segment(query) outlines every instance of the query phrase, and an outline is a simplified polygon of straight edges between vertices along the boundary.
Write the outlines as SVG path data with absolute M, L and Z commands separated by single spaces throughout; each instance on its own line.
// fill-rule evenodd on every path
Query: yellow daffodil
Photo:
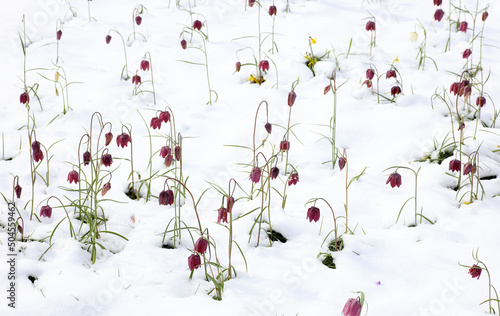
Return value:
M 310 43 L 312 44 L 316 44 L 317 42 L 316 38 L 309 37 L 310 39 Z
M 399 58 L 398 57 L 398 56 L 395 57 L 397 58 L 393 60 L 393 63 L 398 62 L 400 62 Z

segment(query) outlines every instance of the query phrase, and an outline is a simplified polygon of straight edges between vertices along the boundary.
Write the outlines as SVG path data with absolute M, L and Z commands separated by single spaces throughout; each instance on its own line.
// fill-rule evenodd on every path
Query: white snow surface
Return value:
M 482 61 L 487 99 L 475 139 L 476 120 L 472 116 L 465 120 L 463 153 L 479 152 L 478 172 L 485 196 L 468 204 L 467 188 L 455 193 L 458 173 L 447 170 L 450 160 L 460 156 L 457 150 L 440 164 L 422 160 L 426 155 L 437 156 L 436 148 L 453 132 L 447 105 L 431 96 L 445 90 L 452 105 L 456 100 L 448 90 L 467 66 L 461 52 L 471 47 L 473 64 L 479 63 L 479 38 L 471 41 L 484 25 L 478 15 L 473 36 L 472 17 L 463 11 L 460 18 L 469 22 L 468 32 L 449 31 L 450 0 L 443 0 L 444 19 L 439 23 L 432 18 L 437 7 L 431 1 L 315 0 L 260 0 L 261 58 L 271 61 L 262 86 L 248 82 L 259 59 L 259 2 L 248 8 L 244 0 L 98 1 L 29 0 L 4 3 L 0 13 L 2 74 L 0 192 L 11 201 L 13 176 L 18 175 L 24 193 L 15 203 L 25 222 L 24 235 L 33 241 L 16 241 L 16 309 L 8 307 L 8 206 L 3 199 L 0 208 L 0 253 L 1 315 L 340 315 L 346 301 L 364 291 L 366 302 L 361 315 L 482 315 L 488 312 L 488 282 L 485 270 L 478 280 L 470 278 L 467 267 L 477 262 L 471 257 L 475 250 L 489 269 L 492 284 L 500 286 L 500 177 L 499 130 L 493 123 L 500 94 L 499 23 L 500 8 L 496 1 L 477 0 L 479 11 L 489 5 L 483 36 Z M 159 205 L 157 196 L 163 189 L 165 177 L 152 180 L 152 198 L 133 200 L 124 194 L 130 181 L 130 147 L 118 148 L 114 138 L 108 149 L 114 158 L 112 186 L 103 205 L 108 229 L 129 239 L 103 233 L 100 241 L 103 245 L 94 264 L 81 237 L 74 207 L 66 207 L 79 238 L 71 238 L 67 219 L 58 226 L 51 241 L 47 238 L 66 215 L 55 198 L 51 198 L 52 217 L 30 220 L 31 178 L 26 106 L 18 101 L 23 89 L 23 53 L 20 39 L 23 35 L 23 14 L 28 38 L 26 85 L 38 84 L 38 99 L 30 92 L 30 113 L 36 120 L 36 138 L 50 150 L 50 182 L 47 187 L 39 176 L 34 186 L 36 214 L 52 195 L 67 204 L 79 195 L 63 189 L 79 187 L 66 181 L 68 174 L 78 162 L 78 143 L 89 129 L 92 113 L 100 112 L 104 122 L 110 121 L 115 139 L 123 124 L 131 128 L 136 176 L 149 177 L 149 120 L 169 106 L 175 116 L 176 130 L 182 134 L 183 174 L 195 199 L 203 228 L 209 230 L 221 265 L 228 266 L 228 230 L 216 220 L 223 196 L 210 186 L 209 181 L 226 190 L 231 177 L 242 187 L 235 190 L 234 217 L 259 209 L 233 223 L 233 236 L 246 258 L 233 245 L 232 264 L 238 276 L 225 282 L 221 301 L 212 299 L 214 283 L 205 280 L 204 268 L 196 269 L 191 280 L 187 260 L 193 249 L 193 241 L 185 229 L 176 249 L 162 249 L 163 234 L 174 215 L 174 206 Z M 268 137 L 263 125 L 267 122 L 264 106 L 257 116 L 256 144 L 267 141 L 259 150 L 268 158 L 279 151 L 289 116 L 287 96 L 295 80 L 297 99 L 292 108 L 289 162 L 299 172 L 300 182 L 286 188 L 287 202 L 282 209 L 280 195 L 285 187 L 284 159 L 279 158 L 280 176 L 272 182 L 271 214 L 272 226 L 289 240 L 271 244 L 263 231 L 257 248 L 257 227 L 248 238 L 261 206 L 261 195 L 248 201 L 251 184 L 249 176 L 252 151 L 235 146 L 251 148 L 255 113 L 260 102 L 267 101 L 273 130 Z M 333 112 L 333 93 L 322 93 L 336 67 L 337 99 L 336 147 L 347 152 L 349 180 L 366 169 L 365 174 L 349 186 L 348 223 L 351 233 L 345 233 L 345 170 L 331 167 L 331 143 L 321 135 L 331 135 L 328 125 Z M 133 96 L 134 84 L 119 77 L 125 60 L 120 37 L 112 31 L 110 45 L 104 42 L 110 28 L 119 31 L 125 39 L 129 73 L 141 75 L 143 91 L 151 90 L 151 72 L 138 68 L 146 52 L 151 54 L 157 105 L 149 92 Z M 318 223 L 306 220 L 309 199 L 322 197 L 331 204 L 346 248 L 337 252 L 328 251 L 325 239 L 334 226 L 331 211 L 323 201 L 316 202 L 322 213 Z M 375 89 L 364 86 L 366 68 L 376 67 L 380 76 L 380 94 L 389 99 L 394 79 L 384 78 L 393 62 L 403 80 L 403 94 L 378 103 Z M 205 63 L 202 37 L 196 32 L 185 51 L 180 47 L 181 34 L 196 18 L 203 22 L 211 87 L 219 98 L 210 105 L 205 67 L 184 62 Z M 423 220 L 414 228 L 414 199 L 406 203 L 396 224 L 401 206 L 415 194 L 414 173 L 401 167 L 402 186 L 393 188 L 385 182 L 397 165 L 418 171 L 418 211 L 435 224 Z M 167 170 L 157 152 L 171 131 L 164 122 L 160 130 L 150 129 L 153 147 L 152 168 L 162 174 Z M 53 80 L 57 65 L 63 68 L 69 82 L 69 111 L 63 115 L 63 95 L 56 96 Z M 190 195 L 186 195 L 180 213 L 195 240 L 199 237 L 198 225 Z M 317 41 L 312 47 L 318 57 L 330 51 L 315 67 L 315 77 L 306 65 L 305 53 L 309 51 L 309 36 Z M 133 10 L 140 2 L 145 8 L 135 41 L 132 36 Z M 370 34 L 364 27 L 371 16 L 376 20 L 376 44 L 370 56 Z M 416 57 L 425 35 L 419 24 L 426 30 L 426 66 L 419 70 Z M 273 20 L 267 12 L 273 3 L 277 6 L 274 28 L 277 51 L 271 52 Z M 320 253 L 332 253 L 336 270 L 322 265 Z M 451 1 L 474 12 L 476 0 Z M 63 22 L 57 62 L 56 21 Z M 45 177 L 47 156 L 37 169 Z M 472 88 L 471 103 L 475 106 L 478 89 Z M 412 31 L 419 33 L 417 43 L 408 40 Z M 234 71 L 237 60 L 244 64 L 239 73 Z M 269 228 L 266 208 L 263 229 Z M 444 52 L 450 34 L 451 50 Z M 453 124 L 454 134 L 459 136 L 457 121 Z M 93 134 L 99 133 L 94 120 Z

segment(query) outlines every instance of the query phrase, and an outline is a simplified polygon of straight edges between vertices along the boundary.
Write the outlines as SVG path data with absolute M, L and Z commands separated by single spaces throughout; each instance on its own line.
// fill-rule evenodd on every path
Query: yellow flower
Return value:
M 251 82 L 249 83 L 258 83 L 259 85 L 263 83 L 264 81 L 265 83 L 265 78 L 264 80 L 261 76 L 261 78 L 257 78 L 252 75 L 249 75 L 251 76 L 247 79 Z
M 54 76 L 56 83 L 59 79 L 60 75 L 57 71 Z
M 311 45 L 312 44 L 316 44 L 317 42 L 316 38 L 309 37 Z
M 399 58 L 398 57 L 398 56 L 395 57 L 397 58 L 393 60 L 393 63 L 398 62 L 400 62 Z

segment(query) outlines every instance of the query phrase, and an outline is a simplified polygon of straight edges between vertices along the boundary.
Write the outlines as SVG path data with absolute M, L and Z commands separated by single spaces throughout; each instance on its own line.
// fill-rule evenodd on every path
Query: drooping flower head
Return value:
M 440 6 L 442 4 L 442 0 L 433 0 L 435 6 Z
M 393 86 L 391 89 L 391 94 L 394 98 L 397 95 L 401 93 L 401 88 L 398 86 Z
M 222 207 L 218 209 L 218 214 L 217 223 L 220 223 L 222 221 L 223 223 L 227 223 L 227 215 L 228 213 L 226 208 Z
M 103 185 L 102 189 L 101 194 L 103 197 L 111 188 L 111 184 L 112 183 L 108 182 L 107 183 Z
M 171 115 L 169 111 L 163 111 L 159 114 L 159 118 L 162 122 L 166 123 L 170 121 L 170 119 Z
M 200 237 L 196 242 L 194 248 L 194 250 L 198 252 L 200 254 L 204 254 L 206 251 L 208 246 L 208 242 L 204 237 Z
M 154 129 L 160 129 L 161 127 L 161 121 L 158 117 L 154 117 L 151 119 L 150 126 Z
M 236 62 L 235 66 L 236 72 L 239 72 L 241 69 L 241 65 L 242 67 L 241 62 L 237 61 L 239 62 Z
M 462 57 L 465 59 L 469 58 L 472 53 L 471 49 L 467 49 L 462 53 Z
M 392 173 L 388 178 L 386 182 L 386 184 L 390 184 L 393 189 L 395 186 L 400 187 L 400 186 L 402 183 L 401 175 L 396 171 L 396 172 Z
M 137 85 L 141 83 L 141 78 L 140 76 L 136 74 L 136 76 L 135 74 L 132 78 L 132 83 Z
M 291 174 L 288 179 L 288 184 L 289 186 L 294 185 L 296 185 L 297 184 L 299 180 L 299 176 L 297 172 L 295 172 Z
M 43 156 L 43 152 L 41 149 L 41 143 L 35 140 L 32 144 L 32 152 L 33 160 L 36 162 L 43 160 L 44 154 Z
M 167 146 L 163 146 L 160 151 L 160 155 L 163 159 L 164 158 L 169 154 L 171 154 L 171 148 Z
M 20 103 L 25 104 L 29 103 L 29 96 L 28 92 L 23 92 L 20 96 Z
M 198 20 L 195 20 L 193 23 L 193 29 L 195 29 L 200 30 L 202 26 L 202 22 Z
M 14 187 L 14 191 L 15 193 L 17 198 L 19 199 L 21 196 L 22 191 L 22 187 L 18 184 Z
M 140 16 L 136 16 L 135 19 L 135 21 L 137 25 L 141 25 L 142 21 L 142 17 Z
M 470 268 L 468 273 L 470 274 L 472 278 L 477 278 L 479 281 L 480 274 L 481 276 L 482 269 L 476 264 L 475 264 Z
M 171 166 L 173 161 L 173 156 L 171 152 L 171 151 L 165 156 L 164 163 L 167 168 Z
M 131 141 L 131 136 L 126 133 L 122 133 L 122 134 L 117 136 L 116 140 L 117 146 L 121 146 L 123 148 L 128 146 L 128 143 L 132 142 Z
M 172 205 L 174 202 L 174 195 L 172 190 L 170 189 L 166 190 L 164 190 L 160 192 L 159 197 L 159 205 Z
M 140 66 L 141 70 L 145 71 L 149 71 L 150 69 L 150 64 L 148 60 L 142 60 L 140 64 Z
M 290 107 L 294 105 L 296 98 L 296 94 L 293 90 L 289 92 L 287 102 L 288 106 L 290 106 Z
M 191 254 L 188 258 L 188 265 L 190 270 L 192 271 L 195 269 L 199 268 L 201 265 L 201 259 L 199 255 L 197 254 Z
M 52 212 L 52 208 L 48 205 L 46 205 L 41 207 L 40 214 L 41 217 L 46 217 L 51 218 Z
M 373 79 L 375 74 L 373 70 L 373 69 L 370 68 L 366 70 L 366 77 L 368 80 L 372 80 Z
M 284 140 L 280 142 L 280 151 L 288 151 L 290 148 L 290 142 L 289 142 L 285 140 Z
M 265 71 L 269 70 L 269 62 L 266 60 L 261 60 L 259 63 L 259 69 L 262 71 L 267 72 Z
M 367 22 L 365 27 L 366 31 L 375 31 L 375 22 L 373 21 L 369 21 Z
M 482 96 L 478 96 L 476 100 L 476 105 L 482 107 L 486 104 L 486 98 Z
M 264 127 L 268 134 L 271 134 L 272 130 L 272 125 L 268 122 L 267 122 Z
M 362 307 L 358 296 L 358 298 L 357 299 L 351 298 L 349 298 L 344 307 L 342 313 L 342 315 L 347 316 L 358 316 L 360 315 Z
M 113 134 L 110 132 L 109 132 L 105 134 L 105 146 L 108 146 L 111 142 L 113 138 Z
M 470 174 L 470 173 L 474 174 L 476 170 L 476 165 L 471 163 L 472 162 L 467 162 L 464 166 L 463 174 L 466 175 Z
M 185 50 L 187 47 L 187 43 L 185 39 L 183 39 L 182 41 L 181 39 L 180 45 L 181 43 L 181 47 Z
M 255 0 L 248 0 L 248 3 L 249 7 L 253 7 L 253 6 L 255 2 Z
M 314 206 L 311 206 L 307 211 L 306 220 L 307 218 L 310 222 L 314 221 L 316 222 L 319 220 L 320 216 L 320 209 Z
M 466 33 L 464 32 L 466 32 L 468 27 L 468 23 L 465 21 L 464 21 L 460 23 L 459 27 L 459 31 Z
M 389 70 L 388 70 L 386 74 L 386 79 L 393 78 L 397 78 L 397 74 L 395 70 L 393 69 Z
M 85 151 L 87 152 L 84 152 L 83 157 L 83 162 L 84 166 L 85 166 L 89 164 L 91 160 L 91 155 L 89 151 Z
M 483 22 L 487 19 L 489 15 L 487 11 L 484 11 L 482 14 L 482 20 Z
M 275 16 L 277 12 L 277 10 L 276 6 L 272 5 L 269 7 L 269 11 L 268 11 L 270 16 L 274 16 L 273 15 Z
M 227 198 L 227 213 L 231 213 L 232 211 L 232 209 L 234 205 L 235 201 L 234 197 L 231 196 Z
M 453 172 L 456 171 L 461 171 L 461 164 L 460 160 L 454 159 L 450 161 L 449 166 L 449 170 Z
M 73 170 L 69 172 L 67 179 L 67 181 L 69 181 L 70 185 L 73 181 L 76 184 L 79 180 L 79 175 L 77 171 Z
M 56 37 L 58 41 L 61 39 L 62 35 L 62 30 L 58 30 L 56 33 Z
M 444 11 L 442 9 L 438 9 L 435 11 L 434 18 L 435 20 L 439 22 L 441 21 L 444 15 Z
M 101 164 L 105 166 L 105 167 L 109 167 L 112 164 L 113 160 L 111 154 L 103 154 L 101 158 Z
M 106 44 L 109 44 L 112 38 L 109 34 L 108 35 L 107 34 L 105 38 Z
M 271 179 L 275 179 L 277 178 L 279 174 L 279 170 L 278 167 L 274 166 L 276 167 L 272 167 L 270 171 L 271 175 Z
M 177 161 L 180 161 L 181 159 L 182 150 L 181 147 L 177 145 L 176 147 L 175 145 L 174 152 L 174 156 Z
M 343 169 L 345 166 L 347 161 L 346 160 L 344 157 L 340 157 L 338 163 L 340 170 L 344 170 Z
M 262 172 L 260 168 L 259 167 L 255 167 L 252 171 L 250 175 L 250 180 L 255 183 L 258 183 L 260 180 L 261 176 L 261 172 Z

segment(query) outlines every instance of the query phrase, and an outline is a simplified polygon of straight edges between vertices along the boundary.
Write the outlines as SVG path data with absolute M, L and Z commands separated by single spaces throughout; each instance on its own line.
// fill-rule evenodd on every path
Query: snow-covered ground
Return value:
M 492 285 L 500 284 L 499 230 L 500 216 L 500 141 L 497 118 L 500 93 L 499 58 L 500 6 L 493 0 L 443 0 L 444 19 L 436 22 L 433 1 L 387 0 L 263 0 L 250 7 L 243 0 L 95 1 L 30 0 L 4 3 L 0 14 L 2 75 L 0 190 L 4 197 L 0 209 L 2 315 L 273 315 L 340 315 L 346 301 L 364 293 L 366 301 L 361 315 L 482 315 L 488 312 L 489 279 L 484 270 L 479 280 L 472 279 L 467 267 L 477 263 L 472 253 L 488 267 Z M 180 176 L 180 169 L 167 168 L 159 151 L 170 136 L 177 138 L 182 134 L 182 177 L 194 198 L 202 228 L 212 242 L 206 259 L 221 266 L 206 266 L 210 277 L 229 266 L 229 223 L 216 223 L 223 198 L 217 187 L 227 192 L 231 177 L 239 184 L 234 189 L 232 265 L 237 276 L 225 281 L 221 300 L 215 300 L 214 282 L 207 281 L 203 265 L 190 276 L 188 259 L 201 232 L 189 192 L 173 205 L 159 205 L 158 197 L 168 177 Z M 78 169 L 78 156 L 88 149 L 85 134 L 91 132 L 95 155 L 101 123 L 111 122 L 114 137 L 108 148 L 114 163 L 101 169 L 99 188 L 109 181 L 112 187 L 100 203 L 107 225 L 100 225 L 96 260 L 94 264 L 84 239 L 88 228 L 77 216 L 78 184 L 68 182 L 68 172 Z M 290 118 L 288 165 L 285 175 L 286 153 L 273 157 L 281 173 L 271 181 L 270 209 L 267 209 L 267 185 L 250 200 L 254 126 L 259 166 L 266 177 L 265 160 L 278 153 Z M 20 215 L 10 216 L 7 201 L 12 202 L 12 183 L 16 175 L 23 190 L 15 204 L 24 221 L 23 241 L 17 233 L 15 264 L 15 309 L 9 307 L 9 225 Z M 348 164 L 343 170 L 331 164 L 330 122 L 335 98 L 331 90 L 324 94 L 333 72 L 337 89 L 336 144 L 339 154 L 346 152 Z M 470 203 L 469 176 L 461 176 L 462 189 L 456 191 L 458 172 L 449 171 L 450 160 L 461 159 L 463 172 L 469 156 L 478 159 L 472 189 L 479 196 Z M 344 250 L 330 251 L 326 245 L 334 238 L 332 212 L 323 200 L 316 200 L 321 215 L 318 222 L 306 220 L 310 199 L 323 198 L 332 206 Z M 49 150 L 38 167 L 34 190 L 34 213 L 30 221 L 32 195 L 29 134 Z M 134 178 L 142 198 L 133 201 L 125 194 L 129 184 L 131 146 L 117 147 L 116 136 L 132 131 Z M 469 105 L 449 90 L 467 68 L 473 72 Z M 149 127 L 151 119 L 167 109 L 175 118 L 175 134 L 165 121 L 158 130 Z M 263 59 L 270 63 L 262 85 L 251 84 L 248 78 L 258 76 L 256 64 Z M 180 203 L 181 238 L 172 250 L 173 223 Z M 403 182 L 393 189 L 386 181 L 396 165 Z M 269 219 L 273 229 L 287 238 L 286 243 L 268 240 Z M 259 247 L 256 240 L 263 193 L 266 199 Z M 25 86 L 38 88 L 29 92 L 29 109 L 18 101 Z M 476 99 L 482 92 L 486 99 L 477 127 Z M 314 66 L 315 74 L 305 65 L 310 52 L 323 59 Z M 436 163 L 442 144 L 455 150 L 440 163 Z M 51 196 L 52 217 L 40 217 L 40 210 Z M 459 32 L 449 19 L 469 22 L 467 32 Z M 91 168 L 81 163 L 80 181 L 91 179 Z M 368 68 L 377 70 L 370 89 L 364 83 Z M 332 254 L 336 270 L 321 264 L 326 252 Z M 346 171 L 348 180 L 362 174 L 348 186 L 348 230 L 346 226 Z M 292 165 L 300 177 L 297 184 L 287 185 Z M 416 57 L 425 39 L 425 69 Z M 417 222 L 415 228 L 415 174 L 418 170 Z M 141 25 L 134 22 L 134 10 L 143 6 Z M 292 86 L 297 96 L 292 108 L 286 103 Z M 403 92 L 393 98 L 390 91 L 397 81 Z M 203 26 L 191 36 L 193 20 L 200 20 Z M 25 83 L 22 40 L 27 42 Z M 464 124 L 462 146 L 456 111 Z M 375 21 L 376 33 L 365 30 L 367 21 Z M 150 70 L 139 69 L 145 55 L 150 63 Z M 127 59 L 129 80 L 120 79 Z M 136 73 L 143 80 L 139 88 L 131 82 Z M 392 66 L 397 70 L 397 78 L 385 78 Z M 274 18 L 267 13 L 273 2 L 278 11 Z M 98 145 L 102 155 L 107 124 Z M 152 173 L 150 198 L 145 184 Z M 287 200 L 283 209 L 281 196 L 286 186 Z M 68 217 L 78 235 L 72 239 Z M 49 159 L 48 185 L 43 181 Z M 486 6 L 489 16 L 483 24 L 482 14 Z M 468 59 L 462 56 L 468 47 L 473 53 Z M 181 48 L 181 39 L 187 40 L 187 49 Z M 238 73 L 234 69 L 238 61 L 243 65 Z M 263 126 L 272 123 L 271 135 Z M 62 76 L 54 83 L 56 70 Z M 119 33 L 124 37 L 126 56 Z M 370 52 L 370 39 L 376 41 Z

